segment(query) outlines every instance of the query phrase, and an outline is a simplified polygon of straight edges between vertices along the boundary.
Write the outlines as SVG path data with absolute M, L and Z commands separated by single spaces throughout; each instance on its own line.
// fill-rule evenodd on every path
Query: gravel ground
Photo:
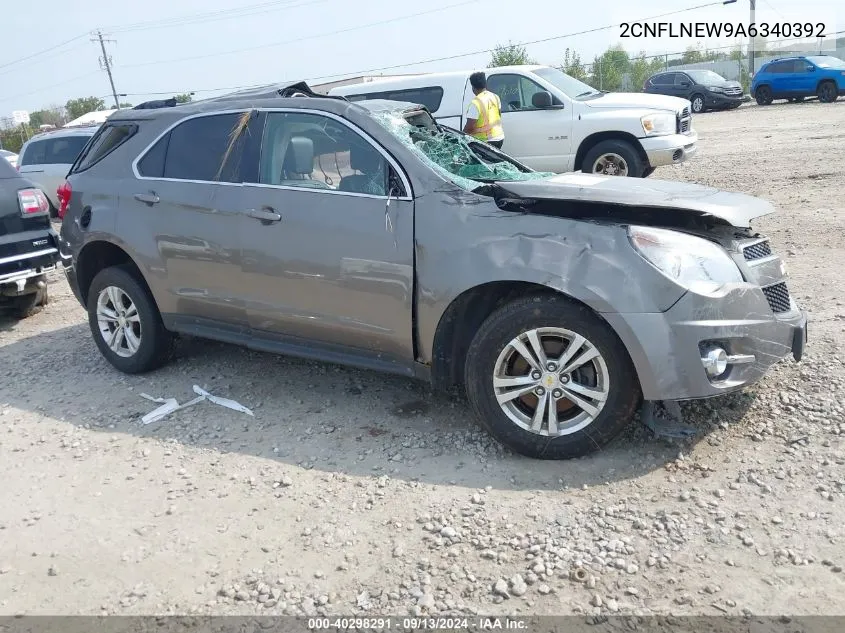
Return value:
M 83 313 L 61 277 L 52 282 L 52 304 L 20 324 L 0 319 L 0 545 L 0 614 L 363 614 L 483 613 L 488 614 L 845 614 L 845 429 L 842 350 L 845 343 L 845 286 L 841 164 L 845 161 L 845 102 L 833 104 L 780 105 L 697 116 L 701 153 L 690 165 L 660 169 L 654 176 L 699 182 L 767 197 L 782 210 L 759 224 L 789 265 L 792 292 L 811 314 L 809 350 L 803 362 L 779 364 L 761 384 L 738 395 L 683 406 L 685 416 L 703 432 L 695 442 L 657 441 L 638 423 L 605 451 L 586 459 L 554 463 L 523 459 L 502 449 L 475 426 L 462 399 L 430 395 L 425 386 L 404 379 L 257 353 L 201 340 L 181 341 L 177 362 L 153 374 L 129 378 L 111 369 L 95 350 Z M 155 407 L 139 393 L 189 400 L 196 384 L 254 409 L 254 419 L 205 401 L 151 425 L 141 425 L 140 417 Z

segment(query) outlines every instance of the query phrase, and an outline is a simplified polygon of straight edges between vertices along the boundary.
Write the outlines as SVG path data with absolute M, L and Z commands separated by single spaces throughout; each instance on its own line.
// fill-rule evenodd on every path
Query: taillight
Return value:
M 19 206 L 23 215 L 29 215 L 43 213 L 49 213 L 49 203 L 45 195 L 40 189 L 31 188 L 18 191 Z
M 68 181 L 64 181 L 57 189 L 57 195 L 60 205 L 57 214 L 60 219 L 63 219 L 68 207 L 71 198 L 72 190 L 72 186 Z

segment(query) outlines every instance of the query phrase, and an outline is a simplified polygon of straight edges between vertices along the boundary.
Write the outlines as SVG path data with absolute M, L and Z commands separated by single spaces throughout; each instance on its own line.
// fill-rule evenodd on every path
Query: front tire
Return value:
M 757 104 L 763 106 L 770 105 L 773 101 L 773 94 L 771 88 L 767 86 L 759 86 L 755 93 L 755 97 Z
M 622 140 L 606 140 L 598 143 L 586 153 L 582 165 L 582 172 L 606 175 L 640 177 L 644 171 L 645 165 L 636 148 L 629 142 Z
M 817 94 L 819 101 L 825 103 L 834 103 L 838 98 L 838 86 L 832 81 L 824 81 L 818 86 Z
M 623 345 L 611 328 L 586 307 L 559 296 L 532 296 L 511 302 L 495 311 L 479 328 L 467 353 L 465 375 L 467 396 L 480 423 L 501 443 L 520 454 L 537 459 L 569 459 L 589 454 L 610 442 L 630 421 L 642 397 L 634 367 Z
M 692 112 L 697 114 L 704 112 L 705 108 L 705 99 L 703 95 L 697 93 L 692 96 L 691 100 L 691 106 Z
M 88 308 L 89 325 L 96 344 L 103 356 L 117 369 L 128 374 L 144 373 L 164 365 L 171 355 L 173 336 L 165 328 L 154 300 L 147 288 L 127 268 L 118 266 L 104 269 L 95 276 L 88 291 Z

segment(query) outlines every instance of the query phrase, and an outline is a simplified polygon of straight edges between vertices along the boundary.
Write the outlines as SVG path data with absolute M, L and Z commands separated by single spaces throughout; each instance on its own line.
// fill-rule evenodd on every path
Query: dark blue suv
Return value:
M 837 100 L 838 96 L 845 93 L 845 61 L 836 57 L 819 55 L 776 59 L 767 63 L 754 75 L 750 91 L 759 105 L 770 105 L 774 99 L 786 99 L 790 101 L 803 101 L 805 97 L 817 96 L 821 102 L 831 103 Z

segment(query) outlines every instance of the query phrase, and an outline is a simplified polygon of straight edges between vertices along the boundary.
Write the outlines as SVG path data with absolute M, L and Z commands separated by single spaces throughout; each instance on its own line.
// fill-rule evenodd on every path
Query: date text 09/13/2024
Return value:
M 765 22 L 748 24 L 727 22 L 646 22 L 624 22 L 620 24 L 622 38 L 658 38 L 662 37 L 675 38 L 755 38 L 759 37 L 794 38 L 826 38 L 827 26 L 822 22 L 783 22 L 769 23 Z
M 528 625 L 526 620 L 517 618 L 503 617 L 417 617 L 410 616 L 402 617 L 375 617 L 363 617 L 335 618 L 329 617 L 308 619 L 307 628 L 312 631 L 349 630 L 371 630 L 375 631 L 394 630 L 421 630 L 444 631 L 477 630 L 526 630 Z

